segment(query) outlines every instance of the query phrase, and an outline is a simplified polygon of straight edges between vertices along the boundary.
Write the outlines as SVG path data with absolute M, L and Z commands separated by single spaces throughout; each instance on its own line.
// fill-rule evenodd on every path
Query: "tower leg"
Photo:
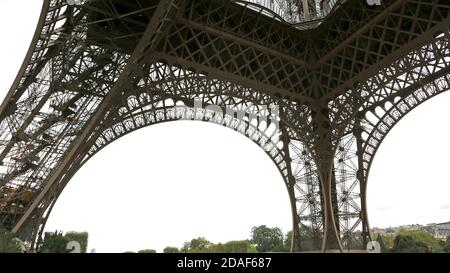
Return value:
M 292 222 L 292 236 L 290 252 L 300 252 L 301 248 L 300 227 L 300 221 L 299 217 L 297 213 L 297 203 L 295 195 L 295 185 L 296 181 L 292 171 L 292 161 L 289 149 L 290 142 L 290 138 L 285 126 L 284 123 L 280 123 L 280 129 L 282 136 L 284 156 L 285 156 L 286 167 L 288 178 L 287 184 L 286 184 L 291 206 Z
M 333 200 L 336 196 L 335 195 L 335 191 L 333 191 L 333 181 L 332 168 L 330 163 L 325 165 L 319 166 L 319 175 L 322 187 L 323 205 L 324 230 L 322 246 L 322 251 L 325 252 L 331 250 L 337 250 L 342 251 L 342 247 L 340 242 L 339 233 L 336 223 L 335 216 L 335 208 Z
M 300 223 L 296 207 L 296 202 L 294 190 L 294 187 L 288 187 L 288 192 L 290 200 L 291 205 L 292 219 L 293 222 L 292 233 L 291 247 L 290 252 L 300 252 L 301 250 L 301 246 L 300 227 Z
M 363 247 L 366 247 L 369 241 L 371 241 L 370 229 L 369 225 L 367 209 L 367 198 L 366 194 L 367 188 L 367 180 L 368 174 L 364 167 L 363 158 L 364 153 L 363 146 L 363 142 L 361 136 L 361 130 L 360 123 L 357 121 L 355 124 L 354 135 L 356 139 L 357 149 L 358 166 L 357 177 L 360 183 L 361 212 L 362 230 L 361 237 L 362 235 L 362 241 Z
M 322 205 L 323 227 L 323 231 L 322 252 L 339 250 L 338 251 L 343 250 L 340 240 L 337 205 L 336 186 L 336 182 L 334 174 L 334 159 L 335 155 L 332 140 L 332 133 L 329 116 L 329 110 L 327 105 L 318 104 L 313 111 L 312 114 L 313 125 L 316 137 L 316 141 L 311 149 L 315 154 L 318 175 L 322 192 Z

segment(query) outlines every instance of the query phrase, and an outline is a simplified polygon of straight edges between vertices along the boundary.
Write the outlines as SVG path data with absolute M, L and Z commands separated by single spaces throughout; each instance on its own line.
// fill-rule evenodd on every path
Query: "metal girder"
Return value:
M 391 128 L 410 111 L 428 99 L 449 89 L 450 78 L 450 5 L 447 1 L 383 0 L 381 6 L 369 6 L 363 1 L 352 0 L 342 1 L 322 13 L 320 20 L 292 24 L 259 5 L 227 0 L 180 0 L 88 1 L 78 6 L 69 6 L 63 0 L 45 0 L 34 38 L 18 75 L 0 108 L 0 224 L 15 232 L 34 246 L 57 199 L 74 174 L 99 150 L 122 136 L 146 126 L 182 118 L 216 122 L 242 133 L 263 148 L 279 170 L 286 185 L 291 204 L 293 227 L 292 251 L 362 249 L 370 239 L 366 195 L 369 169 L 378 147 Z M 278 107 L 279 113 L 271 127 L 253 116 L 271 113 L 268 106 Z M 240 118 L 224 113 L 228 108 L 245 113 Z M 301 14 L 295 18 L 303 20 L 315 14 Z M 309 6 L 308 12 L 318 12 L 317 6 Z M 196 109 L 197 101 L 206 108 Z M 211 109 L 222 109 L 221 115 Z

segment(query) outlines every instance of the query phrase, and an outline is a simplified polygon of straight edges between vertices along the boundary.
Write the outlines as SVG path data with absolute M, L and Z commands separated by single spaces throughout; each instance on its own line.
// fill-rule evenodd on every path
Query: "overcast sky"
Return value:
M 182 246 L 183 242 L 202 235 L 214 243 L 249 238 L 251 227 L 258 225 L 279 226 L 285 233 L 291 228 L 290 209 L 287 194 L 281 176 L 267 155 L 256 145 L 238 133 L 216 125 L 189 121 L 179 121 L 145 128 L 120 139 L 101 151 L 78 172 L 66 188 L 57 203 L 47 225 L 46 230 L 89 231 L 89 249 L 95 248 L 99 252 L 119 252 L 151 248 L 161 251 L 166 246 Z M 372 227 L 384 227 L 408 224 L 450 221 L 450 184 L 448 173 L 450 166 L 450 92 L 433 99 L 416 109 L 399 123 L 390 133 L 380 148 L 373 164 L 368 189 L 369 220 Z M 32 38 L 43 1 L 33 0 L 1 0 L 0 5 L 0 97 L 4 97 L 18 71 Z

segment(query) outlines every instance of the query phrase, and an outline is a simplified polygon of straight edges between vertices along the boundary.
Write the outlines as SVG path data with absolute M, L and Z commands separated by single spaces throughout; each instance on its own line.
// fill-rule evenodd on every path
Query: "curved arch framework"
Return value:
M 409 58 L 426 57 L 427 61 L 418 62 L 414 64 L 413 68 L 397 74 L 395 79 L 379 89 L 379 93 L 383 93 L 383 98 L 380 99 L 378 95 L 373 97 L 377 99 L 372 101 L 365 110 L 360 112 L 360 126 L 362 142 L 365 176 L 367 176 L 373 158 L 379 146 L 387 134 L 398 122 L 401 119 L 413 109 L 429 99 L 449 89 L 450 55 L 450 32 L 438 34 L 434 41 L 409 54 L 403 61 L 405 66 L 411 63 L 404 60 Z
M 403 116 L 429 98 L 449 89 L 450 55 L 449 39 L 450 7 L 447 1 L 385 0 L 380 7 L 370 7 L 360 0 L 347 0 L 336 6 L 320 25 L 305 23 L 312 31 L 304 31 L 286 23 L 262 9 L 225 0 L 133 0 L 124 5 L 120 0 L 102 1 L 86 1 L 82 5 L 68 6 L 64 0 L 45 0 L 38 26 L 24 64 L 0 108 L 0 225 L 7 227 L 34 246 L 58 197 L 77 170 L 99 150 L 121 136 L 148 125 L 185 118 L 195 120 L 214 121 L 244 134 L 263 148 L 280 170 L 291 201 L 293 224 L 292 250 L 362 249 L 370 238 L 366 204 L 366 188 L 369 169 L 377 149 L 388 132 Z M 261 117 L 271 117 L 271 123 Z
M 70 175 L 59 182 L 57 193 L 52 198 L 40 224 L 38 233 L 42 233 L 46 221 L 58 197 L 73 174 L 93 156 L 103 148 L 123 136 L 144 127 L 164 122 L 182 120 L 196 120 L 216 123 L 241 133 L 261 147 L 272 160 L 280 172 L 286 185 L 293 212 L 293 229 L 296 234 L 300 234 L 299 227 L 307 228 L 315 233 L 314 242 L 312 238 L 302 249 L 308 250 L 320 248 L 322 222 L 320 192 L 318 179 L 310 176 L 315 170 L 313 160 L 300 140 L 295 140 L 296 135 L 280 118 L 277 107 L 257 106 L 247 100 L 218 94 L 237 92 L 241 87 L 217 80 L 210 80 L 200 76 L 176 78 L 173 82 L 164 82 L 163 87 L 158 84 L 151 84 L 140 89 L 139 95 L 131 94 L 116 111 L 117 117 L 111 119 L 99 129 L 92 146 L 86 146 L 85 153 L 80 153 L 78 157 L 79 161 L 71 166 Z M 183 94 L 170 94 L 168 86 L 179 84 L 183 82 Z M 292 251 L 298 251 L 301 246 L 298 235 L 293 238 Z M 157 88 L 164 88 L 164 92 L 155 91 Z M 208 94 L 201 94 L 207 90 Z M 177 93 L 181 90 L 174 89 Z

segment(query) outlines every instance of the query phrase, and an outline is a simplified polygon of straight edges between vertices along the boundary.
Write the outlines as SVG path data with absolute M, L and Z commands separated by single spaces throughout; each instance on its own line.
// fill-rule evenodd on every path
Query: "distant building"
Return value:
M 374 227 L 371 231 L 372 234 L 377 234 L 386 235 L 395 234 L 397 228 L 391 228 L 393 227 L 385 228 L 381 228 Z
M 450 234 L 450 222 L 446 222 L 444 223 L 436 223 L 428 224 L 425 228 L 425 230 L 432 234 L 435 238 L 442 239 L 446 239 Z
M 422 230 L 427 232 L 434 236 L 435 238 L 445 240 L 450 234 L 450 222 L 445 222 L 443 223 L 433 223 L 425 225 L 426 226 L 417 224 L 398 226 L 400 227 L 379 228 L 375 227 L 371 229 L 371 233 L 373 234 L 390 235 L 388 234 L 394 235 L 400 230 Z
M 382 228 L 373 227 L 375 228 L 372 228 L 371 233 L 374 234 L 379 234 L 383 235 L 387 232 L 384 231 L 386 230 Z
M 388 227 L 390 228 L 386 228 L 385 231 L 387 234 L 395 234 L 396 230 L 396 228 Z
M 424 228 L 424 226 L 417 224 L 413 224 L 409 225 L 404 225 L 397 228 L 398 231 L 398 229 L 411 230 L 423 230 Z

